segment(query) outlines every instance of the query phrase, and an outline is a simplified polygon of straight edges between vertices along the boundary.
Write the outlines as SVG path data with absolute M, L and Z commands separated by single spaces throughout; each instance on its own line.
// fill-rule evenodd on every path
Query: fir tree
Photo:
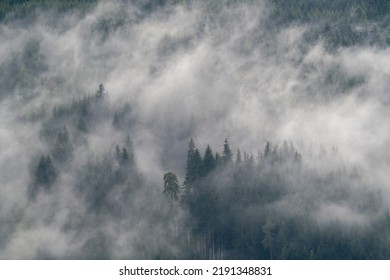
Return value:
M 169 172 L 165 174 L 163 178 L 164 180 L 164 188 L 163 193 L 167 196 L 175 200 L 178 200 L 179 189 L 180 191 L 178 180 L 175 174 L 171 172 Z
M 35 179 L 36 183 L 45 185 L 49 185 L 53 183 L 55 180 L 57 176 L 56 172 L 51 160 L 50 156 L 45 157 L 42 155 L 38 164 L 38 166 L 35 173 Z
M 207 176 L 215 167 L 216 165 L 216 161 L 213 154 L 212 150 L 209 145 L 208 145 L 205 151 L 205 152 L 202 164 L 202 174 L 203 176 Z
M 105 94 L 105 90 L 103 84 L 100 84 L 98 89 L 96 93 L 96 96 L 99 98 L 103 98 Z
M 268 140 L 267 142 L 264 150 L 264 157 L 267 161 L 268 160 L 271 154 L 271 144 Z
M 229 143 L 227 137 L 224 142 L 223 152 L 222 155 L 222 159 L 225 164 L 231 163 L 232 161 L 233 155 L 229 146 Z
M 200 177 L 202 165 L 202 159 L 199 151 L 195 146 L 195 145 L 192 138 L 189 143 L 189 146 L 187 154 L 186 171 L 186 175 L 184 185 L 189 186 Z

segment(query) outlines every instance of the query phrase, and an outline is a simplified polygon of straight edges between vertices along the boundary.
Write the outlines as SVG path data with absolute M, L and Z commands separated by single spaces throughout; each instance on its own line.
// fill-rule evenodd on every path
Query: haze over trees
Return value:
M 0 259 L 390 259 L 389 162 L 389 84 L 390 4 L 386 1 L 312 1 L 308 0 L 230 1 L 103 1 L 93 0 L 65 1 L 19 0 L 0 3 L 0 202 Z

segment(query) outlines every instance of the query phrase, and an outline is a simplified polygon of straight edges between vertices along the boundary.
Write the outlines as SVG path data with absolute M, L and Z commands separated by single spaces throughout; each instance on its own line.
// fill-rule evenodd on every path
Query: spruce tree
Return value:
M 38 164 L 38 166 L 35 173 L 35 181 L 38 183 L 44 183 L 47 181 L 46 168 L 46 164 L 44 155 L 42 155 Z
M 267 161 L 270 156 L 271 154 L 271 144 L 268 140 L 267 142 L 264 150 L 264 157 Z
M 187 154 L 186 169 L 186 173 L 184 185 L 189 186 L 199 178 L 201 173 L 202 163 L 202 159 L 199 151 L 195 146 L 193 139 L 191 139 L 189 143 L 189 146 Z
M 213 154 L 212 150 L 209 145 L 208 145 L 205 151 L 205 152 L 202 164 L 202 174 L 203 176 L 207 176 L 215 167 L 216 165 L 216 161 Z
M 99 98 L 103 98 L 105 94 L 105 90 L 103 84 L 100 84 L 97 93 L 96 91 L 96 96 Z
M 225 164 L 231 163 L 232 161 L 233 155 L 229 146 L 229 143 L 227 137 L 224 142 L 223 152 L 222 155 L 222 159 Z
M 38 164 L 38 166 L 35 173 L 35 179 L 36 183 L 45 185 L 49 185 L 53 183 L 55 180 L 57 176 L 57 174 L 51 160 L 49 154 L 46 158 L 42 155 Z
M 171 172 L 169 172 L 165 174 L 163 178 L 164 180 L 164 188 L 163 193 L 167 196 L 175 200 L 178 200 L 178 195 L 180 190 L 178 180 L 175 174 Z

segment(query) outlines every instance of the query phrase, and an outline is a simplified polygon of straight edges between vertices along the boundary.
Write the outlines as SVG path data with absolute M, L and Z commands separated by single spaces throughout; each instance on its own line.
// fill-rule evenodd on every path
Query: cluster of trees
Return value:
M 104 87 L 101 83 L 95 94 L 90 94 L 73 101 L 69 104 L 55 106 L 51 115 L 44 124 L 41 134 L 48 144 L 49 148 L 46 155 L 42 154 L 41 158 L 34 169 L 34 179 L 29 189 L 30 197 L 35 197 L 41 189 L 50 190 L 52 185 L 55 185 L 58 175 L 64 172 L 72 172 L 72 164 L 74 164 L 74 154 L 76 149 L 82 149 L 86 143 L 85 139 L 93 128 L 112 114 L 104 98 L 106 94 Z M 90 160 L 77 176 L 80 178 L 79 183 L 78 190 L 86 197 L 86 201 L 91 204 L 90 209 L 98 212 L 100 208 L 109 209 L 113 207 L 112 202 L 107 202 L 108 197 L 118 188 L 122 188 L 123 193 L 128 193 L 130 189 L 134 189 L 140 184 L 141 178 L 138 172 L 136 165 L 131 137 L 128 134 L 121 145 L 117 144 L 114 151 L 111 151 L 101 158 L 100 156 L 95 160 Z M 115 129 L 119 126 L 115 121 L 117 114 L 115 111 L 114 120 L 112 124 Z M 122 205 L 125 201 L 121 197 Z
M 174 229 L 169 238 L 173 238 L 177 251 L 173 252 L 169 246 L 159 253 L 146 256 L 149 258 L 240 259 L 373 259 L 388 258 L 390 250 L 386 237 L 390 232 L 390 216 L 383 211 L 380 195 L 363 186 L 367 184 L 360 169 L 340 164 L 336 147 L 328 153 L 323 147 L 317 156 L 304 157 L 294 145 L 285 141 L 279 145 L 268 142 L 255 156 L 239 149 L 233 152 L 226 138 L 223 144 L 221 153 L 215 151 L 208 145 L 202 153 L 191 138 L 188 146 L 185 176 L 182 185 L 173 171 L 164 175 L 163 195 L 168 199 L 160 201 L 146 190 L 143 176 L 138 172 L 134 155 L 135 151 L 129 135 L 102 156 L 90 159 L 76 171 L 73 167 L 78 150 L 86 148 L 85 137 L 94 132 L 94 127 L 107 118 L 111 119 L 112 129 L 122 132 L 128 129 L 130 105 L 126 104 L 117 110 L 106 106 L 104 85 L 100 85 L 96 93 L 82 98 L 69 104 L 56 107 L 43 126 L 42 135 L 48 144 L 48 149 L 36 160 L 28 193 L 32 204 L 40 194 L 51 195 L 58 190 L 62 174 L 69 172 L 76 178 L 74 190 L 83 200 L 96 225 L 108 218 L 119 223 L 133 218 L 129 213 L 136 211 L 134 202 L 141 197 L 158 209 L 161 202 L 168 201 L 168 211 L 152 214 L 171 224 Z M 373 217 L 366 223 L 349 225 L 339 221 L 324 225 L 313 213 L 318 212 L 321 204 L 327 202 L 344 206 L 362 216 Z M 100 231 L 98 235 L 86 241 L 87 258 L 109 258 L 110 237 Z M 80 118 L 85 120 L 87 129 L 79 129 Z M 82 230 L 82 225 L 69 225 L 75 230 Z M 84 220 L 84 225 L 93 222 Z
M 95 0 L 69 0 L 65 1 L 57 0 L 4 0 L 0 2 L 0 22 L 8 17 L 11 19 L 19 19 L 29 17 L 33 15 L 36 10 L 54 10 L 60 12 L 75 10 L 80 11 L 89 9 L 99 1 Z
M 69 172 L 76 178 L 74 190 L 84 202 L 91 217 L 84 224 L 100 224 L 108 218 L 119 223 L 133 218 L 130 214 L 138 203 L 134 203 L 140 196 L 158 209 L 165 200 L 169 211 L 161 211 L 155 216 L 171 225 L 174 230 L 169 237 L 179 250 L 173 252 L 169 246 L 158 253 L 145 256 L 149 258 L 239 259 L 373 259 L 388 258 L 390 250 L 386 237 L 390 232 L 390 216 L 383 211 L 379 194 L 365 188 L 364 174 L 357 168 L 340 164 L 337 149 L 333 148 L 328 154 L 323 147 L 317 156 L 304 157 L 294 145 L 285 141 L 279 145 L 268 142 L 255 156 L 239 149 L 233 152 L 227 139 L 223 144 L 221 153 L 215 151 L 208 145 L 202 153 L 191 138 L 188 146 L 185 177 L 182 184 L 172 171 L 164 175 L 163 199 L 157 203 L 156 198 L 146 191 L 144 178 L 137 170 L 132 141 L 129 135 L 107 152 L 102 157 L 92 158 L 76 171 L 73 167 L 78 149 L 82 149 L 86 143 L 83 139 L 93 132 L 93 128 L 106 118 L 111 118 L 112 129 L 124 132 L 129 122 L 127 111 L 131 111 L 128 104 L 117 110 L 106 107 L 104 88 L 102 84 L 96 93 L 82 98 L 67 105 L 57 106 L 43 127 L 42 133 L 48 144 L 48 149 L 36 160 L 28 193 L 32 204 L 40 194 L 53 195 L 58 189 L 62 174 Z M 319 210 L 319 205 L 328 202 L 346 206 L 361 216 L 374 217 L 366 223 L 349 225 L 339 220 L 324 226 L 313 213 Z M 110 249 L 109 236 L 99 230 L 99 234 L 86 241 L 86 258 L 108 258 Z M 81 131 L 78 120 L 85 117 L 87 129 Z M 79 224 L 69 226 L 77 231 L 83 229 Z M 145 247 L 141 240 L 139 246 Z
M 327 171 L 319 171 L 312 167 L 305 165 L 301 154 L 292 144 L 285 141 L 280 147 L 267 142 L 263 151 L 259 153 L 256 159 L 250 154 L 239 150 L 233 155 L 228 140 L 224 142 L 222 154 L 212 152 L 211 146 L 207 146 L 203 158 L 191 139 L 188 148 L 185 179 L 181 188 L 175 173 L 170 172 L 164 175 L 164 193 L 172 200 L 176 201 L 176 207 L 185 213 L 185 218 L 179 226 L 179 240 L 186 258 L 219 259 L 356 259 L 387 258 L 389 246 L 384 235 L 377 236 L 372 228 L 381 227 L 382 233 L 390 233 L 389 216 L 385 215 L 370 220 L 371 228 L 360 225 L 348 225 L 347 220 L 324 226 L 313 213 L 317 211 L 320 204 L 330 200 L 335 203 L 350 204 L 349 207 L 359 209 L 359 214 L 378 213 L 380 208 L 380 199 L 378 194 L 364 189 L 351 189 L 351 185 L 363 184 L 361 174 L 356 174 L 356 168 L 349 170 L 345 166 Z M 322 147 L 322 154 L 317 158 L 320 162 L 337 160 L 335 149 L 327 155 Z M 283 209 L 280 205 L 291 200 L 290 209 Z M 375 242 L 366 242 L 375 236 Z M 299 205 L 295 204 L 293 200 L 300 200 Z
M 133 226 L 136 219 L 145 219 L 148 225 L 164 224 L 165 230 L 153 237 L 165 245 L 147 255 L 150 248 L 143 238 L 136 246 L 148 258 L 242 259 L 375 259 L 390 258 L 390 216 L 381 204 L 380 194 L 370 190 L 362 172 L 355 167 L 343 166 L 333 153 L 324 156 L 325 152 L 314 162 L 303 155 L 293 144 L 286 141 L 277 146 L 269 142 L 255 156 L 239 149 L 233 152 L 227 139 L 223 144 L 221 153 L 215 151 L 208 145 L 202 153 L 191 139 L 187 153 L 185 177 L 182 184 L 173 172 L 165 173 L 162 195 L 155 197 L 147 190 L 143 177 L 138 171 L 131 137 L 132 114 L 130 104 L 124 104 L 122 108 L 112 108 L 107 104 L 105 88 L 101 83 L 96 92 L 55 107 L 51 113 L 39 115 L 34 121 L 42 121 L 41 137 L 48 147 L 34 158 L 27 194 L 31 205 L 42 195 L 54 195 L 64 186 L 71 188 L 86 206 L 88 214 L 77 225 L 70 222 L 66 229 L 81 232 L 89 226 L 99 232 L 84 243 L 83 250 L 87 258 L 110 258 L 110 235 L 102 229 L 108 222 L 117 221 L 119 225 Z M 275 29 L 297 24 L 309 24 L 303 45 L 324 39 L 330 48 L 368 43 L 387 46 L 389 42 L 387 37 L 390 6 L 388 1 L 298 0 L 269 0 L 270 8 L 266 31 L 273 37 Z M 5 60 L 0 69 L 5 73 L 0 79 L 0 99 L 19 91 L 25 94 L 24 102 L 33 97 L 31 92 L 40 81 L 38 76 L 48 70 L 39 40 L 33 39 L 14 57 Z M 0 21 L 35 18 L 37 10 L 50 10 L 55 12 L 90 9 L 98 0 L 53 1 L 49 0 L 10 0 L 0 2 Z M 90 151 L 88 145 L 89 136 L 98 132 L 104 122 L 124 138 L 103 151 Z M 324 204 L 336 205 L 368 220 L 361 223 L 346 223 L 345 219 L 324 222 L 316 215 Z M 104 37 L 126 22 L 119 15 L 100 19 L 93 29 Z M 361 81 L 344 78 L 342 69 L 332 69 L 326 75 L 325 83 L 347 88 Z M 133 1 L 146 13 L 162 6 L 187 2 L 176 0 Z M 257 1 L 209 1 L 210 13 L 218 13 L 223 5 L 238 5 L 243 2 Z M 64 174 L 71 178 L 72 187 L 62 183 Z M 161 204 L 168 201 L 169 207 L 164 208 Z M 174 236 L 169 229 L 174 224 Z
M 349 0 L 345 1 L 341 0 L 318 0 L 314 1 L 310 0 L 298 0 L 293 2 L 286 0 L 272 0 L 270 1 L 274 6 L 274 15 L 285 22 L 290 23 L 293 21 L 298 21 L 306 23 L 321 20 L 331 21 L 332 20 L 340 20 L 341 18 L 350 17 L 355 21 L 368 20 L 373 20 L 382 19 L 387 16 L 390 8 L 388 1 L 384 0 L 369 1 L 361 0 Z
M 272 5 L 271 22 L 283 26 L 294 24 L 310 24 L 310 29 L 305 36 L 310 41 L 316 42 L 320 39 L 325 41 L 329 49 L 340 47 L 351 46 L 359 44 L 373 44 L 381 46 L 387 46 L 390 42 L 382 36 L 383 32 L 388 32 L 388 21 L 390 10 L 390 6 L 389 1 L 383 0 L 374 1 L 354 0 L 345 1 L 343 0 L 315 0 L 300 0 L 296 1 L 280 0 L 271 0 Z
M 53 107 L 52 117 L 44 124 L 45 128 L 43 133 L 50 138 L 53 131 L 51 130 L 58 130 L 58 126 L 57 124 L 62 122 L 66 119 L 70 119 L 75 127 L 80 131 L 86 133 L 93 125 L 93 124 L 100 120 L 104 115 L 107 110 L 107 105 L 104 101 L 104 97 L 106 94 L 104 87 L 101 83 L 98 89 L 95 94 L 89 94 L 78 99 L 74 99 L 70 104 L 60 105 Z

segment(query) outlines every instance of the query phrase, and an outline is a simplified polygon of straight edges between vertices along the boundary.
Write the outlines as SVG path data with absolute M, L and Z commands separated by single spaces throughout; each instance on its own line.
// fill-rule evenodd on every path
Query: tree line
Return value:
M 336 167 L 330 171 L 319 171 L 305 163 L 302 155 L 293 144 L 286 141 L 279 147 L 268 142 L 255 159 L 252 155 L 238 149 L 236 153 L 232 153 L 228 140 L 224 142 L 221 156 L 208 145 L 202 157 L 191 138 L 189 143 L 186 161 L 186 173 L 182 185 L 172 171 L 164 175 L 164 184 L 163 193 L 175 202 L 175 207 L 184 212 L 184 218 L 179 226 L 177 239 L 183 248 L 185 258 L 208 259 L 374 259 L 388 258 L 389 245 L 386 241 L 386 234 L 390 233 L 389 215 L 374 216 L 366 225 L 348 225 L 348 217 L 340 221 L 334 221 L 324 225 L 313 213 L 319 209 L 320 204 L 330 200 L 336 203 L 350 204 L 350 208 L 360 207 L 358 211 L 363 214 L 381 212 L 380 194 L 364 189 L 351 189 L 357 184 L 364 184 L 362 178 L 365 174 L 358 174 L 356 168 Z M 327 156 L 322 148 L 322 156 L 318 161 L 335 160 L 336 155 L 335 148 Z M 297 205 L 293 202 L 284 209 L 281 205 L 293 199 L 302 201 Z M 374 233 L 379 226 L 381 233 Z

